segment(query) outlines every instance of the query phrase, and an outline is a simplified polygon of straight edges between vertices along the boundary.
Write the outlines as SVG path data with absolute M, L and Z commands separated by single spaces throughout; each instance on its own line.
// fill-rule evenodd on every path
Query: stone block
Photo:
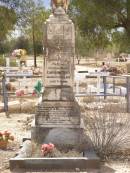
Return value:
M 51 87 L 45 88 L 45 90 L 43 94 L 42 101 L 74 101 L 75 99 L 74 95 L 73 90 L 71 87 L 59 86 L 55 87 Z
M 35 116 L 35 124 L 38 125 L 48 125 L 52 124 L 67 125 L 80 125 L 80 108 L 76 101 L 45 101 L 40 104 L 39 104 L 37 108 L 37 112 Z
M 18 158 L 10 159 L 10 167 L 11 171 L 18 169 L 19 170 L 27 170 L 25 171 L 31 170 L 36 171 L 34 170 L 52 171 L 59 171 L 64 170 L 69 171 L 73 171 L 73 172 L 77 170 L 84 171 L 86 171 L 86 169 L 99 169 L 100 167 L 100 162 L 96 158 L 94 159 L 82 157 L 78 158 L 73 158 L 69 157 L 71 158 L 20 158 L 22 159 Z

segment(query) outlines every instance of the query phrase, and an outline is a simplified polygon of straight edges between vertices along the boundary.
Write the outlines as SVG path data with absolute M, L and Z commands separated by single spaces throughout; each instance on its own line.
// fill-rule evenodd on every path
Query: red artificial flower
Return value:
M 14 141 L 14 136 L 9 136 L 9 139 L 13 141 Z
M 41 147 L 41 151 L 43 156 L 45 156 L 47 154 L 52 152 L 55 146 L 53 145 L 55 144 L 50 143 L 48 144 L 43 144 Z
M 6 130 L 5 132 L 4 130 L 3 136 L 4 134 L 6 138 L 7 137 L 10 135 L 10 132 Z

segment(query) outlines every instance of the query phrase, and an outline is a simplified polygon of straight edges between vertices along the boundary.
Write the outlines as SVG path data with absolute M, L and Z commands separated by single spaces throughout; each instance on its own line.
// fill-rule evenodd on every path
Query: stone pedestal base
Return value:
M 86 150 L 86 148 L 90 147 L 90 142 L 89 138 L 84 135 L 84 131 L 80 115 L 80 108 L 73 96 L 73 92 L 72 92 L 70 87 L 68 88 L 46 88 L 44 93 L 43 96 L 42 102 L 38 105 L 32 129 L 31 136 L 32 141 L 39 144 L 47 143 L 51 143 L 55 144 L 56 147 L 63 149 L 75 149 Z M 66 95 L 68 97 L 63 97 Z M 64 94 L 67 93 L 69 94 Z
M 45 126 L 34 126 L 36 125 L 32 126 L 31 138 L 33 142 L 40 144 L 45 143 L 51 143 L 55 144 L 56 147 L 63 149 L 73 149 L 73 148 L 81 151 L 86 150 L 86 149 L 91 147 L 91 144 L 89 138 L 85 136 L 82 128 L 78 127 L 69 127 L 69 125 L 65 127 L 60 126 L 56 127 L 55 124 L 53 127 L 52 124 L 49 128 L 48 124 L 45 128 Z
M 42 99 L 44 100 L 38 105 L 36 114 L 32 129 L 31 137 L 32 141 L 39 144 L 46 143 L 52 143 L 56 145 L 57 147 L 61 148 L 70 149 L 74 148 L 76 149 L 80 148 L 82 151 L 82 147 L 86 149 L 86 147 L 88 143 L 88 139 L 85 139 L 83 127 L 81 126 L 80 109 L 79 105 L 78 104 L 74 99 L 70 100 L 56 100 L 58 101 L 50 100 L 46 100 Z

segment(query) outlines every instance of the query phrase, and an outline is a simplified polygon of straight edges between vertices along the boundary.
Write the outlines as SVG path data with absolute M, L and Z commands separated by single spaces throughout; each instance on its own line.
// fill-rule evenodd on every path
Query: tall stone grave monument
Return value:
M 53 10 L 53 14 L 50 15 L 49 19 L 45 21 L 44 28 L 44 49 L 45 53 L 44 66 L 44 82 L 45 90 L 42 97 L 42 102 L 38 105 L 37 110 L 35 117 L 35 121 L 32 130 L 32 141 L 39 143 L 47 143 L 51 142 L 58 146 L 73 147 L 78 147 L 83 141 L 83 129 L 81 128 L 80 115 L 80 108 L 78 104 L 75 99 L 73 91 L 74 79 L 74 65 L 75 43 L 75 32 L 74 25 L 66 13 L 64 7 L 65 4 L 61 0 L 58 2 L 57 0 Z

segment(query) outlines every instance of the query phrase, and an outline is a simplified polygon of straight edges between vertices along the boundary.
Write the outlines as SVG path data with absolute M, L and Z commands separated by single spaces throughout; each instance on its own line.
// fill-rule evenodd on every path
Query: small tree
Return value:
M 0 0 L 0 42 L 3 41 L 6 37 L 9 31 L 14 29 L 14 25 L 16 24 L 17 20 L 16 9 L 18 6 L 18 0 Z
M 21 11 L 19 13 L 19 21 L 18 23 L 20 27 L 21 25 L 22 30 L 27 38 L 32 42 L 34 58 L 34 65 L 36 68 L 37 64 L 36 60 L 37 54 L 37 42 L 40 42 L 42 45 L 43 39 L 43 24 L 45 20 L 48 16 L 49 15 L 49 11 L 46 11 L 44 7 L 43 6 L 41 1 L 29 0 L 28 1 L 24 0 L 23 0 L 20 5 L 21 5 Z

